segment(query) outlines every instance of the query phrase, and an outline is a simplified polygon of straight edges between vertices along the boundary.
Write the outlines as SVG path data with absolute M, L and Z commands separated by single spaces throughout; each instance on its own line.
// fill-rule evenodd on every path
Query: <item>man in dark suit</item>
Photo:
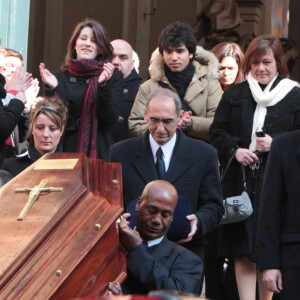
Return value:
M 138 200 L 135 208 L 137 212 L 135 230 L 129 227 L 129 220 L 130 214 L 124 214 L 123 218 L 119 224 L 119 232 L 120 242 L 126 252 L 127 264 L 127 278 L 123 284 L 121 289 L 119 284 L 115 282 L 109 283 L 109 288 L 113 294 L 118 294 L 122 293 L 131 294 L 146 294 L 150 291 L 163 289 L 172 290 L 189 293 L 199 293 L 198 286 L 203 270 L 202 260 L 197 256 L 185 248 L 170 241 L 164 236 L 171 224 L 178 197 L 176 189 L 168 182 L 161 180 L 156 180 L 147 184 L 141 196 Z
M 176 128 L 181 121 L 181 102 L 178 95 L 169 89 L 159 88 L 152 94 L 146 107 L 144 117 L 148 127 L 148 131 L 140 137 L 134 138 L 117 143 L 111 147 L 110 161 L 122 163 L 123 189 L 125 207 L 133 200 L 140 196 L 146 184 L 152 180 L 161 179 L 168 181 L 174 185 L 179 195 L 184 196 L 189 203 L 191 213 L 186 216 L 191 225 L 191 230 L 187 237 L 179 242 L 203 258 L 203 249 L 202 236 L 208 232 L 216 228 L 223 213 L 223 208 L 216 150 L 211 146 L 199 140 L 191 139 Z
M 119 117 L 117 123 L 113 129 L 113 135 L 114 143 L 128 138 L 128 120 L 129 116 L 132 106 L 140 85 L 143 83 L 143 78 L 139 75 L 134 67 L 133 50 L 131 46 L 127 41 L 121 39 L 117 39 L 110 42 L 114 49 L 112 62 L 116 68 L 117 68 L 122 72 L 124 79 L 124 83 L 123 98 L 119 99 L 118 104 Z
M 300 131 L 295 131 L 280 136 L 273 140 L 266 167 L 264 184 L 261 201 L 261 209 L 259 239 L 259 267 L 263 274 L 263 281 L 268 289 L 276 293 L 281 293 L 281 299 L 292 300 L 299 299 L 300 257 L 300 200 L 299 196 L 300 178 L 299 174 L 300 166 Z

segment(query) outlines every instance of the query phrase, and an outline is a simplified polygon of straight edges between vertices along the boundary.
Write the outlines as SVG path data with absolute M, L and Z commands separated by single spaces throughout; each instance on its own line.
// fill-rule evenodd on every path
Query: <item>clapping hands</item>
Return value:
M 22 66 L 18 66 L 15 71 L 13 75 L 6 85 L 6 90 L 8 91 L 13 90 L 19 92 L 16 96 L 16 98 L 20 100 L 25 104 L 27 100 L 26 99 L 25 91 L 31 86 L 33 80 L 32 75 L 32 74 L 25 72 L 24 68 Z
M 45 64 L 44 63 L 40 63 L 39 67 L 40 73 L 43 83 L 51 89 L 53 89 L 57 87 L 58 83 L 57 79 L 49 70 L 45 68 Z
M 192 118 L 191 120 L 192 114 L 192 112 L 190 111 L 186 111 L 182 110 L 181 112 L 180 119 L 177 126 L 178 128 L 184 130 L 182 131 L 186 131 L 189 130 L 192 124 Z

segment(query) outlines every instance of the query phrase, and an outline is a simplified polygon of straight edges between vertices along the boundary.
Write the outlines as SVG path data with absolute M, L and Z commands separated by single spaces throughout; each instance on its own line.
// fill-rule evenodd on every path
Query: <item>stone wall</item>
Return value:
M 197 16 L 214 0 L 111 0 L 107 1 L 91 0 L 31 0 L 28 58 L 28 70 L 38 77 L 38 66 L 41 61 L 45 62 L 47 67 L 52 71 L 57 71 L 63 59 L 69 38 L 76 23 L 86 17 L 94 18 L 103 24 L 109 32 L 111 39 L 122 38 L 129 41 L 140 57 L 140 73 L 146 79 L 148 75 L 147 71 L 150 54 L 156 48 L 158 37 L 162 28 L 168 24 L 179 20 L 193 25 L 196 32 Z M 236 0 L 241 20 L 241 24 L 235 28 L 245 44 L 247 37 L 272 32 L 271 12 L 272 0 Z M 300 46 L 300 39 L 296 22 L 300 8 L 296 0 L 290 0 L 290 15 L 289 38 L 293 39 Z M 294 79 L 300 81 L 300 72 L 297 61 L 296 67 L 292 74 Z

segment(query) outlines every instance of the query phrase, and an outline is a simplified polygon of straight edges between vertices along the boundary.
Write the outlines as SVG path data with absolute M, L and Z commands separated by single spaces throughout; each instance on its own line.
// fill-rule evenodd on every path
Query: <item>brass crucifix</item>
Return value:
M 17 219 L 19 221 L 23 221 L 27 213 L 38 198 L 41 192 L 61 191 L 64 189 L 61 187 L 45 187 L 48 181 L 48 179 L 42 179 L 40 183 L 32 188 L 19 188 L 14 191 L 17 192 L 30 192 L 29 197 L 26 204 L 20 213 Z

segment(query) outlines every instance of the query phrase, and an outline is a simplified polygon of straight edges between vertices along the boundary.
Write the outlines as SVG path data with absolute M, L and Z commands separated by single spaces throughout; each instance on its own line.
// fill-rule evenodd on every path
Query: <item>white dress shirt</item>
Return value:
M 155 164 L 157 159 L 156 157 L 156 153 L 159 147 L 161 147 L 163 154 L 163 158 L 165 166 L 165 171 L 167 172 L 169 167 L 170 161 L 171 160 L 174 149 L 176 142 L 176 131 L 173 137 L 172 137 L 170 141 L 163 145 L 159 145 L 153 138 L 151 134 L 149 134 L 149 140 L 153 156 L 154 162 Z

